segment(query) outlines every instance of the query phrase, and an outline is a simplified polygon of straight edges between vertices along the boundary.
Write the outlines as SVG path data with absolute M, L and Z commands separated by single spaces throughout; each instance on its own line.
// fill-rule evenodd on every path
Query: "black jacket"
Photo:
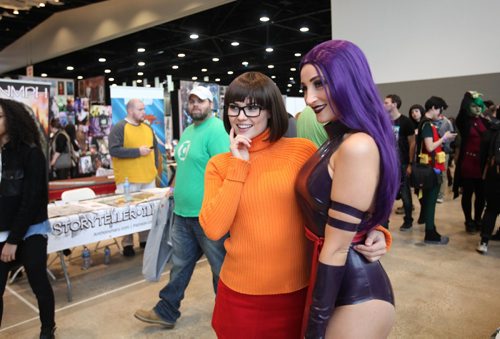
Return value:
M 1 155 L 2 165 L 0 188 L 0 231 L 10 231 L 7 242 L 11 244 L 18 244 L 24 237 L 29 226 L 42 222 L 48 219 L 47 209 L 48 199 L 48 187 L 47 162 L 41 149 L 34 145 L 28 145 L 22 142 L 16 146 L 9 142 L 2 149 Z

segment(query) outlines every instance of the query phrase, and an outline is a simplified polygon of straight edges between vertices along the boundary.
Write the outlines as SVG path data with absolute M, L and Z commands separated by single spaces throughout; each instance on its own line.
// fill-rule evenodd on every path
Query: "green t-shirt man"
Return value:
M 198 125 L 193 124 L 187 127 L 182 134 L 175 151 L 175 157 L 177 165 L 176 174 L 174 196 L 175 205 L 174 209 L 174 213 L 183 217 L 198 217 L 201 208 L 204 191 L 204 175 L 206 166 L 210 158 L 220 153 L 224 153 L 229 151 L 229 137 L 221 120 L 212 116 Z
M 310 140 L 315 143 L 318 148 L 329 138 L 322 124 L 317 121 L 316 116 L 313 110 L 308 106 L 307 106 L 301 113 L 297 121 L 297 137 L 305 138 Z

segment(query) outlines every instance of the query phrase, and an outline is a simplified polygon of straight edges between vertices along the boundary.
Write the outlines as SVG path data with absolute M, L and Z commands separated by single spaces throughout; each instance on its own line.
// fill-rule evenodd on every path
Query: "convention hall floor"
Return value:
M 500 242 L 490 242 L 489 254 L 482 256 L 474 250 L 480 236 L 465 234 L 459 201 L 447 198 L 444 203 L 438 205 L 436 221 L 439 231 L 450 236 L 449 246 L 423 245 L 423 225 L 415 225 L 412 232 L 403 233 L 398 230 L 403 217 L 393 214 L 391 220 L 394 242 L 392 250 L 382 261 L 392 281 L 396 297 L 397 321 L 389 338 L 488 338 L 500 324 Z M 116 247 L 112 247 L 112 262 L 108 267 L 103 264 L 102 249 L 93 255 L 94 264 L 88 271 L 82 271 L 78 248 L 69 262 L 69 266 L 73 289 L 73 302 L 68 302 L 66 298 L 66 288 L 59 265 L 52 265 L 51 269 L 58 279 L 53 282 L 56 298 L 57 338 L 215 338 L 210 322 L 214 300 L 208 263 L 203 258 L 197 266 L 181 309 L 182 315 L 174 330 L 165 330 L 157 326 L 150 326 L 135 319 L 132 315 L 137 308 L 150 308 L 156 303 L 159 291 L 169 278 L 167 269 L 159 283 L 144 282 L 141 274 L 142 252 L 131 259 L 122 257 Z M 0 338 L 38 338 L 39 323 L 35 301 L 25 277 L 8 286 L 4 296 L 4 316 Z M 414 215 L 418 213 L 418 203 Z

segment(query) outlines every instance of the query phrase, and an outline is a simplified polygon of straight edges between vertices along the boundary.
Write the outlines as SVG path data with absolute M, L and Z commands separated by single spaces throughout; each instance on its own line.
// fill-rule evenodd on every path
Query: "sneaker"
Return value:
M 131 257 L 135 256 L 135 250 L 134 250 L 132 245 L 126 245 L 128 246 L 124 246 L 123 251 L 123 256 L 127 257 Z
M 449 237 L 445 236 L 440 236 L 440 239 L 434 240 L 424 240 L 424 243 L 434 245 L 447 245 L 449 242 Z
M 428 244 L 437 245 L 447 245 L 449 241 L 449 237 L 440 235 L 436 230 L 435 228 L 432 230 L 426 231 L 424 241 L 424 243 Z
M 443 198 L 438 198 L 437 201 L 437 203 L 441 203 L 440 204 L 444 202 Z
M 476 248 L 476 251 L 483 255 L 487 253 L 488 248 L 488 244 L 483 242 L 480 242 Z
M 155 313 L 154 309 L 148 310 L 139 309 L 134 313 L 134 317 L 142 321 L 147 323 L 158 324 L 163 326 L 166 328 L 170 329 L 174 327 L 175 326 L 175 322 L 169 322 L 164 320 L 160 318 L 156 312 Z
M 397 208 L 396 207 L 395 214 L 400 215 L 406 214 L 405 213 L 404 209 L 402 206 Z
M 401 227 L 400 225 L 400 231 L 404 232 L 411 231 L 412 229 L 412 224 L 407 223 L 403 223 Z
M 418 224 L 425 224 L 425 220 L 423 218 L 419 218 L 417 221 Z

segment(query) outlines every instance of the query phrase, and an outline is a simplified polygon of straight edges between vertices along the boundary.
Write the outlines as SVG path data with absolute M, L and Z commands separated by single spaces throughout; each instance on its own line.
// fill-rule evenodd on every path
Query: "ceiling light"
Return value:
M 190 38 L 194 40 L 194 39 L 198 39 L 199 37 L 199 35 L 194 33 L 190 35 Z
M 19 12 L 16 8 L 14 11 L 13 9 L 13 14 L 18 15 L 19 13 Z
M 41 73 L 41 77 L 47 77 L 47 74 L 45 73 Z
M 292 87 L 292 84 L 287 84 L 288 87 Z
M 165 51 L 161 50 L 156 53 L 159 55 L 160 55 L 164 53 L 164 52 Z
M 79 75 L 80 76 L 77 76 L 78 81 L 79 80 L 83 79 L 83 76 Z
M 271 19 L 270 18 L 266 16 L 261 16 L 259 20 L 262 22 L 267 22 Z
M 290 92 L 290 89 L 285 90 L 288 92 Z
M 301 55 L 301 53 L 295 53 L 294 56 L 296 57 L 300 57 Z
M 136 82 L 138 83 L 142 83 L 142 79 L 137 79 Z
M 269 69 L 273 69 L 274 67 L 274 65 L 269 65 L 267 66 Z
M 268 52 L 270 52 L 268 53 L 273 52 L 273 48 L 269 47 L 265 49 L 267 53 Z
M 180 67 L 178 65 L 174 65 L 173 64 L 172 69 L 177 69 Z
M 99 58 L 98 61 L 102 63 L 105 62 L 106 62 L 106 58 Z
M 117 84 L 115 83 L 110 86 L 112 87 L 117 87 Z
M 231 75 L 235 72 L 232 71 L 227 71 L 227 74 Z
M 192 79 L 193 80 L 197 80 L 198 79 L 197 76 L 193 76 Z
M 274 79 L 277 77 L 274 75 L 272 75 L 271 78 Z
M 39 7 L 45 7 L 45 3 L 41 2 L 39 3 Z
M 230 43 L 232 44 L 230 45 L 235 46 L 239 46 L 239 42 L 235 41 L 234 41 Z
M 74 67 L 72 66 L 67 66 L 66 69 L 70 71 L 74 70 Z
M 140 60 L 137 64 L 139 65 L 137 66 L 141 66 L 139 67 L 145 66 L 145 62 L 141 61 Z
M 295 69 L 297 68 L 294 67 L 290 68 L 290 72 L 291 70 L 293 72 L 297 70 Z
M 303 93 L 303 90 L 301 89 L 300 88 L 299 93 Z
M 139 48 L 138 47 L 137 52 L 141 53 L 145 52 L 145 48 L 141 48 L 143 47 Z
M 137 74 L 138 76 L 142 76 L 145 74 L 142 72 L 138 72 Z
M 249 61 L 243 61 L 242 64 L 243 66 L 247 67 L 249 63 L 247 62 Z
M 295 79 L 292 77 L 288 78 L 293 81 Z
M 182 58 L 186 56 L 184 53 L 179 53 L 177 56 L 180 58 Z
M 305 26 L 301 27 L 299 30 L 302 32 L 308 32 L 309 30 L 309 28 Z
M 108 74 L 112 72 L 111 71 L 110 69 L 106 69 L 105 68 L 104 73 Z
M 107 79 L 109 80 L 107 81 L 113 82 L 115 79 L 113 77 L 111 77 Z
M 202 72 L 207 72 L 207 69 L 206 68 L 202 68 L 201 71 Z
M 215 57 L 211 59 L 213 60 L 211 61 L 218 62 L 220 59 L 219 58 Z
M 220 78 L 215 78 L 215 82 L 220 82 Z
M 151 87 L 151 85 L 149 84 L 147 84 L 146 87 Z

